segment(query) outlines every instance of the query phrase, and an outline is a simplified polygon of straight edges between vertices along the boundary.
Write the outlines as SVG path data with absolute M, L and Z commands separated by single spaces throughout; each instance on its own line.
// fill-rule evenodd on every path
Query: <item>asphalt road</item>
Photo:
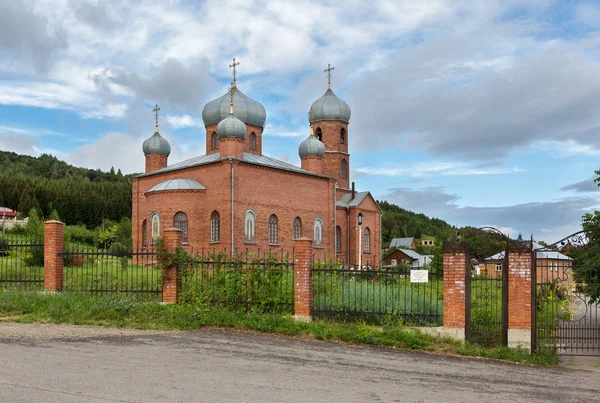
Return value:
M 597 402 L 600 398 L 600 372 L 596 370 L 549 369 L 484 360 L 437 356 L 415 352 L 297 340 L 287 337 L 242 333 L 226 330 L 203 330 L 192 332 L 160 333 L 113 329 L 94 329 L 69 326 L 0 324 L 0 402 L 284 402 Z

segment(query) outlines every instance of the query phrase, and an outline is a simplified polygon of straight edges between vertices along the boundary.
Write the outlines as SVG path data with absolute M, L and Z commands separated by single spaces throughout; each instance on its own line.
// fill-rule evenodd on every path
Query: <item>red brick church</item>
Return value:
M 351 112 L 349 106 L 332 92 L 330 82 L 332 67 L 328 69 L 329 84 L 326 93 L 312 104 L 309 115 L 310 135 L 299 144 L 301 167 L 263 155 L 262 150 L 266 112 L 264 106 L 242 93 L 237 86 L 234 60 L 234 79 L 229 92 L 205 105 L 202 115 L 206 130 L 206 154 L 168 165 L 171 146 L 158 132 L 158 107 L 155 133 L 142 144 L 146 162 L 145 173 L 133 178 L 133 244 L 147 247 L 168 227 L 174 226 L 183 230 L 184 243 L 195 250 L 236 252 L 292 251 L 294 239 L 304 236 L 312 239 L 316 259 L 337 257 L 340 262 L 356 264 L 360 259 L 363 264 L 371 263 L 379 265 L 381 249 L 381 210 L 369 192 L 356 192 L 350 180 L 349 125 Z

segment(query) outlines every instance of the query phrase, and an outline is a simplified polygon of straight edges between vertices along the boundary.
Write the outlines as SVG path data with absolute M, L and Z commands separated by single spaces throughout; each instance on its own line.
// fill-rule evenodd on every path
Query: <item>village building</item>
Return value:
M 356 191 L 350 177 L 349 128 L 351 108 L 331 91 L 331 67 L 328 67 L 328 90 L 308 108 L 310 133 L 298 146 L 301 167 L 262 154 L 266 117 L 264 106 L 241 92 L 236 83 L 236 63 L 234 58 L 232 86 L 224 95 L 207 103 L 202 113 L 206 134 L 206 154 L 173 164 L 168 164 L 171 147 L 158 131 L 158 104 L 156 110 L 156 132 L 142 144 L 146 164 L 145 173 L 133 179 L 133 243 L 148 248 L 166 228 L 174 226 L 182 229 L 184 245 L 197 251 L 235 253 L 292 252 L 295 238 L 308 237 L 313 241 L 315 259 L 335 259 L 342 263 L 380 264 L 381 248 L 381 209 L 368 191 Z

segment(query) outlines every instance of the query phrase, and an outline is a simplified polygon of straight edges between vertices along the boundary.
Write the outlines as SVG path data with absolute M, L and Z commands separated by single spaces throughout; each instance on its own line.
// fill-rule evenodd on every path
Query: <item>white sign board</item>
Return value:
M 411 283 L 427 283 L 428 281 L 428 270 L 411 270 L 410 273 L 410 279 Z

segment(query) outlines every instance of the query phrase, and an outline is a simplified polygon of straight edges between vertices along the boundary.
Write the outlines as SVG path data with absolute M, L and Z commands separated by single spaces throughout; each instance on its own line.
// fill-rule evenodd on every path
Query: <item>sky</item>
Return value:
M 580 229 L 581 215 L 600 208 L 600 190 L 593 181 L 600 166 L 600 1 L 502 0 L 463 1 L 459 0 L 287 1 L 272 0 L 166 1 L 13 0 L 0 3 L 0 149 L 35 156 L 46 152 L 77 166 L 130 173 L 143 171 L 142 141 L 154 133 L 153 105 L 160 104 L 160 132 L 171 144 L 170 164 L 205 153 L 205 137 L 201 112 L 207 102 L 224 94 L 231 80 L 231 58 L 239 60 L 237 88 L 266 107 L 267 116 L 262 153 L 299 165 L 298 144 L 309 135 L 307 116 L 311 104 L 327 90 L 326 65 L 333 65 L 332 90 L 353 109 L 348 132 L 351 176 L 359 190 L 370 190 L 375 197 L 458 226 L 493 226 L 511 234 L 552 242 Z

